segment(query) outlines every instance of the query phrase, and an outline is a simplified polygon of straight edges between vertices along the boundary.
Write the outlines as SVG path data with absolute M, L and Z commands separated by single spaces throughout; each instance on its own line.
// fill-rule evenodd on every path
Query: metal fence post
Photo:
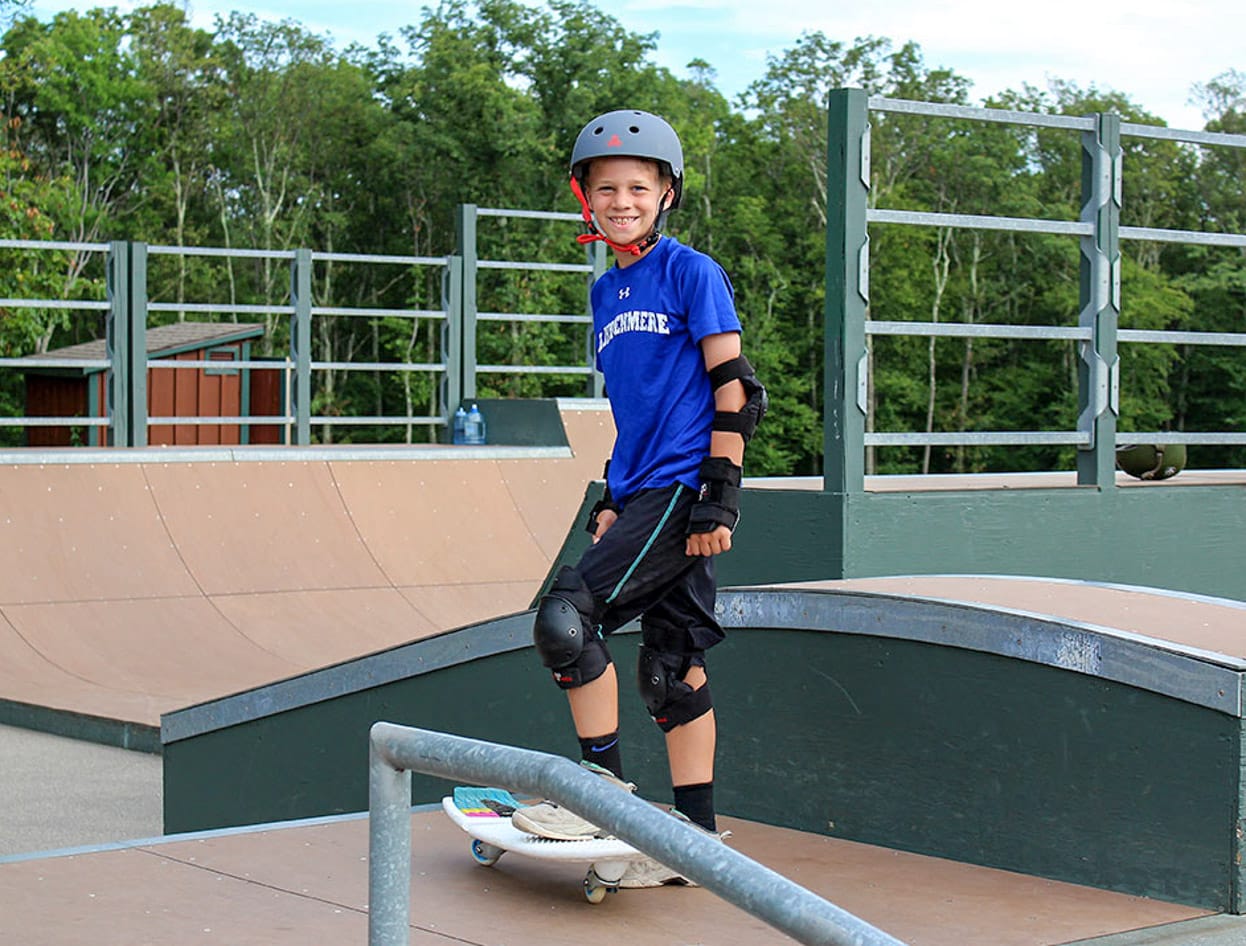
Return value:
M 129 285 L 128 338 L 129 389 L 128 446 L 143 447 L 148 445 L 147 348 L 146 340 L 148 311 L 147 270 L 148 248 L 145 242 L 129 243 Z
M 302 248 L 296 250 L 291 266 L 291 300 L 293 308 L 290 330 L 290 350 L 295 372 L 291 401 L 295 420 L 295 435 L 294 442 L 298 445 L 309 445 L 311 441 L 310 425 L 311 409 L 311 352 L 312 254 L 310 249 Z
M 594 284 L 608 268 L 606 245 L 599 241 L 595 241 L 588 246 L 589 263 L 592 267 L 592 272 L 589 278 L 586 302 L 586 312 L 591 318 L 592 312 L 591 291 Z M 592 370 L 590 377 L 588 395 L 594 398 L 602 398 L 605 394 L 604 376 L 596 368 L 596 351 L 595 334 L 592 323 L 590 322 L 587 335 L 588 358 L 587 363 Z
M 1122 182 L 1121 117 L 1108 112 L 1095 115 L 1095 131 L 1082 134 L 1082 200 L 1081 221 L 1093 223 L 1094 235 L 1080 239 L 1080 299 L 1079 326 L 1093 330 L 1092 342 L 1082 342 L 1078 367 L 1079 397 L 1078 431 L 1089 435 L 1089 442 L 1077 454 L 1077 480 L 1079 485 L 1113 486 L 1115 481 L 1115 450 L 1116 420 L 1119 413 L 1119 366 L 1117 340 L 1120 306 L 1121 261 L 1119 239 Z
M 456 224 L 459 256 L 461 260 L 461 283 L 460 338 L 462 371 L 460 384 L 461 396 L 464 400 L 477 397 L 476 373 L 477 355 L 476 327 L 477 323 L 478 256 L 477 245 L 477 204 L 460 204 Z
M 129 376 L 131 369 L 129 362 L 130 347 L 129 343 L 130 245 L 123 241 L 110 241 L 106 267 L 106 290 L 109 306 L 106 319 L 105 345 L 106 355 L 110 362 L 106 384 L 106 411 L 110 421 L 107 440 L 110 445 L 125 446 L 129 441 Z M 88 442 L 93 446 L 100 446 L 97 428 L 91 427 Z
M 445 366 L 441 385 L 442 399 L 441 412 L 448 428 L 453 422 L 453 414 L 463 399 L 462 382 L 464 367 L 462 334 L 463 276 L 463 262 L 460 255 L 448 256 L 442 282 L 443 307 L 446 315 L 441 328 L 442 360 Z
M 840 89 L 830 92 L 828 103 L 826 270 L 824 397 L 824 490 L 835 493 L 861 493 L 864 489 L 864 441 L 867 410 L 868 360 L 864 326 L 869 298 L 869 241 L 867 225 L 867 202 L 869 187 L 869 134 L 867 94 L 861 89 Z

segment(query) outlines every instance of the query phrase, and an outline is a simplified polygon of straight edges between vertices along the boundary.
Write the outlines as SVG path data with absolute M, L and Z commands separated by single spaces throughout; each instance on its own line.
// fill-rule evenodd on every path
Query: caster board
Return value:
M 590 903 L 600 903 L 608 892 L 616 892 L 628 864 L 646 856 L 625 842 L 615 838 L 564 841 L 539 837 L 512 826 L 510 815 L 521 804 L 506 789 L 461 787 L 454 789 L 454 795 L 442 798 L 443 809 L 452 821 L 472 837 L 471 852 L 474 859 L 483 866 L 493 866 L 504 853 L 508 852 L 539 859 L 589 865 L 583 884 L 584 895 Z

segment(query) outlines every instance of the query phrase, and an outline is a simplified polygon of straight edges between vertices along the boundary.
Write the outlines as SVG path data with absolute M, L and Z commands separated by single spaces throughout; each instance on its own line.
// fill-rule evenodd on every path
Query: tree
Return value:
M 571 142 L 590 116 L 632 106 L 664 114 L 680 132 L 685 152 L 685 200 L 668 232 L 718 258 L 732 279 L 751 358 L 770 389 L 774 409 L 750 449 L 750 469 L 759 473 L 816 473 L 821 469 L 827 93 L 848 85 L 888 97 L 969 105 L 969 83 L 950 69 L 928 67 L 917 45 L 868 36 L 847 43 L 809 32 L 768 59 L 766 73 L 732 104 L 719 93 L 712 65 L 694 59 L 684 80 L 653 63 L 658 33 L 634 33 L 584 0 L 556 0 L 540 8 L 514 0 L 442 0 L 393 37 L 341 52 L 297 23 L 234 14 L 210 31 L 193 29 L 177 5 L 60 14 L 46 25 L 24 15 L 19 2 L 0 0 L 0 14 L 14 18 L 1 40 L 0 87 L 12 150 L 3 172 L 16 202 L 6 225 L 33 227 L 25 207 L 55 220 L 57 237 L 85 241 L 120 238 L 267 252 L 228 260 L 153 254 L 148 281 L 152 300 L 277 305 L 289 298 L 288 264 L 277 256 L 295 247 L 437 258 L 455 251 L 457 206 L 579 211 L 566 185 Z M 1069 132 L 873 111 L 870 201 L 873 207 L 1075 220 L 1080 212 L 1081 147 Z M 876 225 L 871 230 L 871 319 L 1068 326 L 1078 312 L 1078 243 L 1066 237 L 951 228 Z M 895 431 L 1070 429 L 1076 420 L 1076 348 L 1071 342 L 880 336 L 871 338 L 870 426 Z M 1241 249 L 1126 240 L 1122 326 L 1240 331 L 1246 300 Z M 1242 233 L 1242 149 L 1186 146 L 1126 136 L 1124 225 Z M 1239 349 L 1122 345 L 1122 429 L 1233 429 L 1246 414 Z M 440 308 L 441 268 L 319 259 L 312 294 L 320 310 L 331 307 Z M 341 317 L 316 312 L 316 360 L 439 361 L 437 320 Z M 316 413 L 438 413 L 432 374 L 330 370 L 315 374 Z M 584 328 L 515 319 L 480 323 L 479 359 L 502 366 L 569 364 L 584 358 Z M 493 267 L 479 277 L 481 310 L 527 314 L 583 312 L 584 275 Z M 1072 448 L 1032 447 L 869 451 L 867 469 L 880 472 L 1045 468 L 1070 465 Z M 481 259 L 585 260 L 567 222 L 483 217 L 476 240 Z M 1058 82 L 1002 93 L 987 104 L 1079 115 L 1111 109 L 1133 123 L 1157 122 L 1125 96 Z M 1231 70 L 1197 88 L 1212 131 L 1243 131 L 1246 78 Z M 482 393 L 519 396 L 581 393 L 582 376 L 498 373 L 481 378 Z M 36 264 L 48 296 L 68 299 L 85 277 L 85 256 L 48 254 Z M 44 315 L 33 336 L 8 312 L 14 346 L 38 348 L 77 338 L 61 316 Z M 3 277 L 36 278 L 33 260 L 16 253 Z M 269 349 L 285 347 L 285 318 L 267 318 Z M 1198 456 L 1229 459 L 1241 455 L 1227 448 Z M 337 426 L 323 435 L 349 439 L 351 430 Z
M 137 74 L 143 77 L 151 91 L 150 114 L 154 145 L 143 184 L 147 194 L 146 232 L 168 233 L 172 243 L 178 247 L 211 242 L 211 219 L 206 212 L 209 168 L 216 143 L 214 117 L 224 108 L 228 97 L 213 35 L 188 26 L 184 10 L 165 3 L 136 10 L 128 23 Z M 185 256 L 176 256 L 172 300 L 186 302 L 191 274 Z M 153 293 L 161 296 L 158 286 Z
M 72 11 L 57 14 L 49 25 L 27 17 L 18 21 L 4 37 L 4 58 L 0 60 L 0 76 L 11 116 L 21 120 L 17 138 L 40 173 L 71 177 L 82 202 L 65 236 L 83 242 L 98 240 L 106 222 L 118 237 L 118 224 L 145 199 L 139 182 L 153 144 L 147 111 L 152 89 L 138 76 L 124 21 L 114 10 L 95 9 L 83 14 Z
M 65 219 L 72 219 L 79 198 L 69 178 L 53 179 L 39 173 L 27 157 L 13 144 L 0 148 L 0 239 L 19 241 L 54 240 L 61 236 Z M 71 264 L 73 253 L 63 250 L 4 249 L 0 253 L 0 298 L 65 299 L 66 269 Z M 53 332 L 69 323 L 68 309 L 0 308 L 0 358 L 46 351 Z M 20 123 L 17 118 L 9 118 L 4 129 L 12 133 Z

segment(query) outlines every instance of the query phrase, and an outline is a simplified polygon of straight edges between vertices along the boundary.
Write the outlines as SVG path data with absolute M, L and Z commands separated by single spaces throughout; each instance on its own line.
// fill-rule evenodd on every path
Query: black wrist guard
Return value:
M 591 508 L 585 530 L 591 535 L 596 536 L 598 527 L 598 518 L 603 511 L 609 510 L 617 514 L 621 513 L 621 508 L 610 498 L 608 488 L 606 494 Z
M 734 531 L 739 519 L 739 488 L 742 476 L 742 469 L 727 458 L 710 456 L 703 460 L 700 467 L 701 486 L 699 499 L 692 507 L 686 534 L 709 533 L 722 524 Z
M 596 536 L 598 527 L 598 518 L 601 512 L 608 510 L 613 512 L 617 515 L 622 511 L 620 506 L 613 501 L 608 483 L 609 460 L 607 461 L 603 473 L 603 478 L 606 482 L 602 498 L 596 502 L 590 511 L 585 530 L 591 535 Z

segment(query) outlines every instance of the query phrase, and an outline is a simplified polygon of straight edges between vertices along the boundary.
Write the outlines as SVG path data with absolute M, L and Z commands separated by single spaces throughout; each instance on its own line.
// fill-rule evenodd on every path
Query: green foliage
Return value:
M 263 309 L 289 304 L 289 251 L 314 247 L 313 303 L 322 310 L 441 310 L 442 266 L 356 262 L 332 253 L 442 258 L 456 251 L 458 206 L 579 212 L 566 184 L 571 141 L 589 116 L 632 106 L 662 113 L 678 128 L 685 147 L 685 197 L 670 232 L 719 259 L 732 279 L 749 357 L 771 392 L 772 411 L 748 453 L 751 474 L 813 474 L 821 472 L 828 92 L 849 85 L 892 98 L 970 105 L 968 81 L 951 70 L 926 66 L 919 46 L 871 36 L 848 42 L 810 31 L 768 59 L 765 73 L 732 104 L 716 89 L 713 66 L 697 59 L 683 80 L 653 63 L 659 35 L 633 33 L 588 0 L 438 0 L 396 36 L 340 51 L 299 24 L 236 13 L 207 30 L 193 28 L 177 4 L 68 11 L 40 23 L 22 2 L 0 0 L 0 112 L 7 124 L 0 162 L 0 238 L 81 241 L 132 239 L 163 247 L 229 247 L 244 256 L 205 256 L 154 250 L 148 260 L 148 296 L 172 307 L 151 320 L 222 318 L 265 322 L 261 354 L 281 356 L 289 347 L 287 319 Z M 1076 133 L 875 111 L 872 115 L 871 205 L 882 208 L 1075 220 L 1081 215 L 1082 150 Z M 1079 320 L 1079 253 L 1076 239 L 960 228 L 871 226 L 871 319 L 1069 327 Z M 1076 423 L 1077 348 L 1069 341 L 879 336 L 871 338 L 870 425 L 878 431 L 1071 430 Z M 482 267 L 477 285 L 479 389 L 486 397 L 584 394 L 589 377 L 548 370 L 587 362 L 585 273 Z M 1120 344 L 1122 430 L 1241 430 L 1246 422 L 1246 366 L 1237 347 Z M 1122 328 L 1241 332 L 1246 312 L 1246 256 L 1240 250 L 1136 240 L 1124 244 Z M 1123 225 L 1243 233 L 1246 151 L 1126 138 Z M 315 361 L 434 364 L 442 360 L 440 321 L 396 316 L 320 313 L 313 320 Z M 434 372 L 325 370 L 314 374 L 314 411 L 328 415 L 438 415 L 443 408 Z M 99 298 L 103 291 L 97 252 L 0 250 L 0 298 Z M 1072 465 L 1071 447 L 877 449 L 867 459 L 876 472 L 1042 469 Z M 582 263 L 586 257 L 566 222 L 487 216 L 475 235 L 478 259 Z M 0 310 L 0 349 L 5 355 L 45 350 L 99 335 L 99 315 L 59 309 Z M 1059 82 L 1004 91 L 987 105 L 1076 116 L 1111 110 L 1133 123 L 1157 123 L 1125 95 Z M 1211 131 L 1246 132 L 1246 75 L 1230 70 L 1197 89 Z M 431 439 L 430 425 L 323 427 L 322 440 Z M 1193 449 L 1192 465 L 1244 465 L 1246 450 Z M 0 410 L 19 411 L 18 393 L 2 389 Z

